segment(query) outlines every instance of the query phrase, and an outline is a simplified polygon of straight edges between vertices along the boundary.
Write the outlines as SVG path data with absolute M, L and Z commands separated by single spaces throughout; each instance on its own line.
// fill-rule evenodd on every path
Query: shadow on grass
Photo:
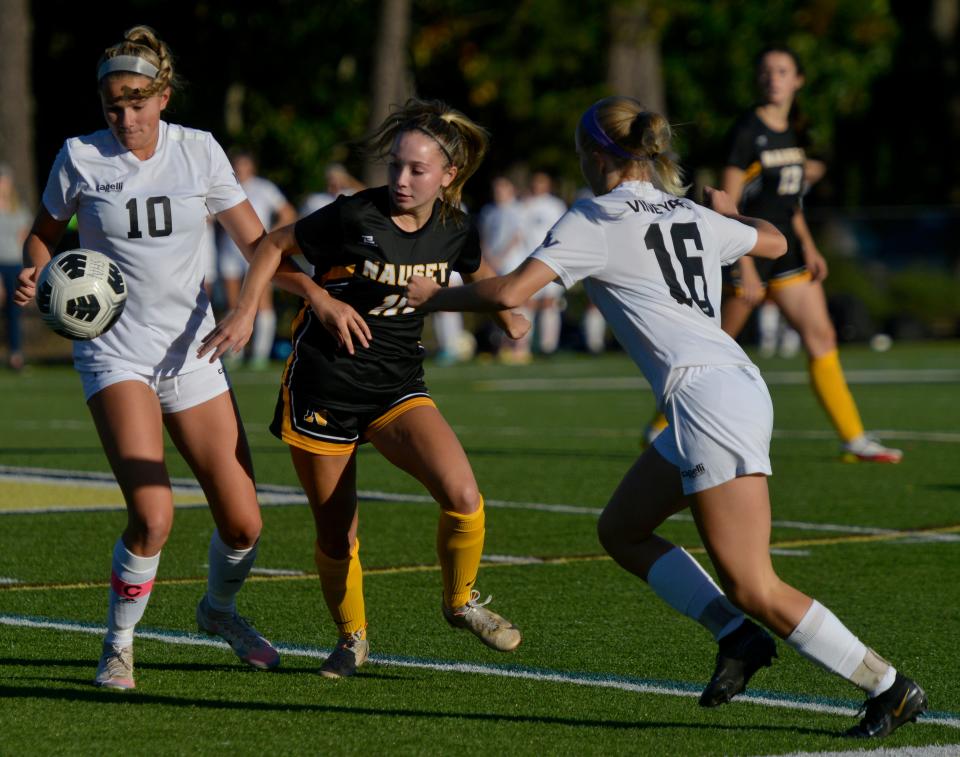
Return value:
M 748 731 L 772 733 L 777 732 L 819 736 L 836 735 L 835 731 L 823 729 L 756 724 L 739 725 L 661 721 L 632 721 L 533 715 L 520 715 L 455 711 L 433 711 L 420 709 L 344 706 L 287 702 L 242 701 L 169 696 L 131 691 L 107 691 L 91 686 L 79 689 L 69 688 L 0 686 L 0 697 L 7 700 L 20 699 L 40 699 L 55 702 L 95 702 L 101 704 L 113 702 L 124 705 L 145 705 L 224 710 L 239 710 L 262 712 L 361 715 L 395 718 L 467 720 L 476 722 L 525 723 L 619 730 L 638 730 L 665 729 L 700 731 Z

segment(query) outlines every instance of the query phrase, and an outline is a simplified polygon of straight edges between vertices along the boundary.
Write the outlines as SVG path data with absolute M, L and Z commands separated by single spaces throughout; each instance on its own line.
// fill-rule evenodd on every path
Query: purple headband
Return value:
M 588 109 L 581 118 L 581 125 L 592 138 L 605 150 L 618 157 L 629 160 L 645 160 L 644 156 L 638 156 L 628 152 L 614 142 L 606 133 L 600 124 L 598 117 L 598 107 L 596 103 Z

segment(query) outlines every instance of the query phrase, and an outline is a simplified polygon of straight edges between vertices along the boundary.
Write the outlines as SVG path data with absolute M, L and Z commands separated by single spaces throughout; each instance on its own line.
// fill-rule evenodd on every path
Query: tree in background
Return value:
M 405 102 L 413 93 L 409 71 L 409 41 L 411 20 L 410 15 L 411 5 L 410 0 L 382 0 L 371 83 L 371 96 L 368 129 L 372 132 L 389 114 L 391 107 Z M 364 170 L 364 177 L 367 184 L 372 186 L 386 184 L 387 178 L 385 166 L 373 156 L 368 156 Z
M 1 0 L 0 5 L 0 161 L 12 166 L 18 195 L 31 210 L 36 208 L 37 192 L 34 177 L 33 108 L 34 103 L 30 72 L 30 55 L 32 31 L 28 0 Z

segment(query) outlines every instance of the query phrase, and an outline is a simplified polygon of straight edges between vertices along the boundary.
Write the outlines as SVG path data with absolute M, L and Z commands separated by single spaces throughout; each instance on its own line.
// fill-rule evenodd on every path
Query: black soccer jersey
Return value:
M 441 222 L 439 199 L 428 222 L 416 232 L 404 232 L 391 219 L 387 187 L 365 190 L 349 197 L 340 197 L 333 203 L 298 221 L 294 228 L 296 239 L 306 258 L 315 266 L 314 279 L 332 296 L 352 306 L 366 320 L 372 334 L 369 350 L 357 345 L 355 355 L 349 355 L 306 307 L 294 323 L 294 351 L 286 374 L 296 371 L 299 358 L 311 370 L 310 383 L 328 408 L 359 411 L 371 411 L 399 394 L 405 387 L 422 378 L 423 347 L 420 342 L 425 314 L 406 305 L 405 286 L 412 275 L 429 276 L 445 287 L 452 272 L 473 273 L 479 268 L 481 257 L 478 234 L 471 220 L 459 211 L 448 209 L 450 215 Z
M 745 215 L 765 219 L 781 228 L 789 228 L 791 219 L 799 206 L 803 187 L 805 152 L 793 128 L 780 132 L 769 129 L 754 111 L 750 111 L 737 121 L 729 136 L 729 151 L 726 165 L 742 169 L 745 173 L 740 211 Z

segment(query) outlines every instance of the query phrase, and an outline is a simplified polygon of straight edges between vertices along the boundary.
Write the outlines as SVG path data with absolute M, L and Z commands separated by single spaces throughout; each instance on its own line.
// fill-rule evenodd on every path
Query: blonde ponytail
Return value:
M 577 128 L 577 141 L 581 148 L 604 151 L 625 167 L 635 163 L 638 172 L 648 174 L 653 184 L 669 194 L 684 195 L 688 187 L 683 184 L 681 171 L 671 156 L 672 132 L 668 121 L 661 114 L 647 110 L 634 98 L 615 96 L 602 99 L 589 108 L 581 118 Z
M 136 89 L 124 88 L 124 98 L 132 99 L 145 98 L 160 94 L 168 88 L 175 89 L 179 87 L 181 82 L 174 72 L 173 57 L 169 49 L 152 28 L 144 25 L 139 25 L 125 31 L 123 41 L 106 49 L 98 62 L 98 72 L 103 70 L 108 61 L 119 56 L 130 56 L 142 59 L 155 68 L 157 72 L 149 86 Z M 124 73 L 123 69 L 99 75 L 100 80 L 114 73 Z

